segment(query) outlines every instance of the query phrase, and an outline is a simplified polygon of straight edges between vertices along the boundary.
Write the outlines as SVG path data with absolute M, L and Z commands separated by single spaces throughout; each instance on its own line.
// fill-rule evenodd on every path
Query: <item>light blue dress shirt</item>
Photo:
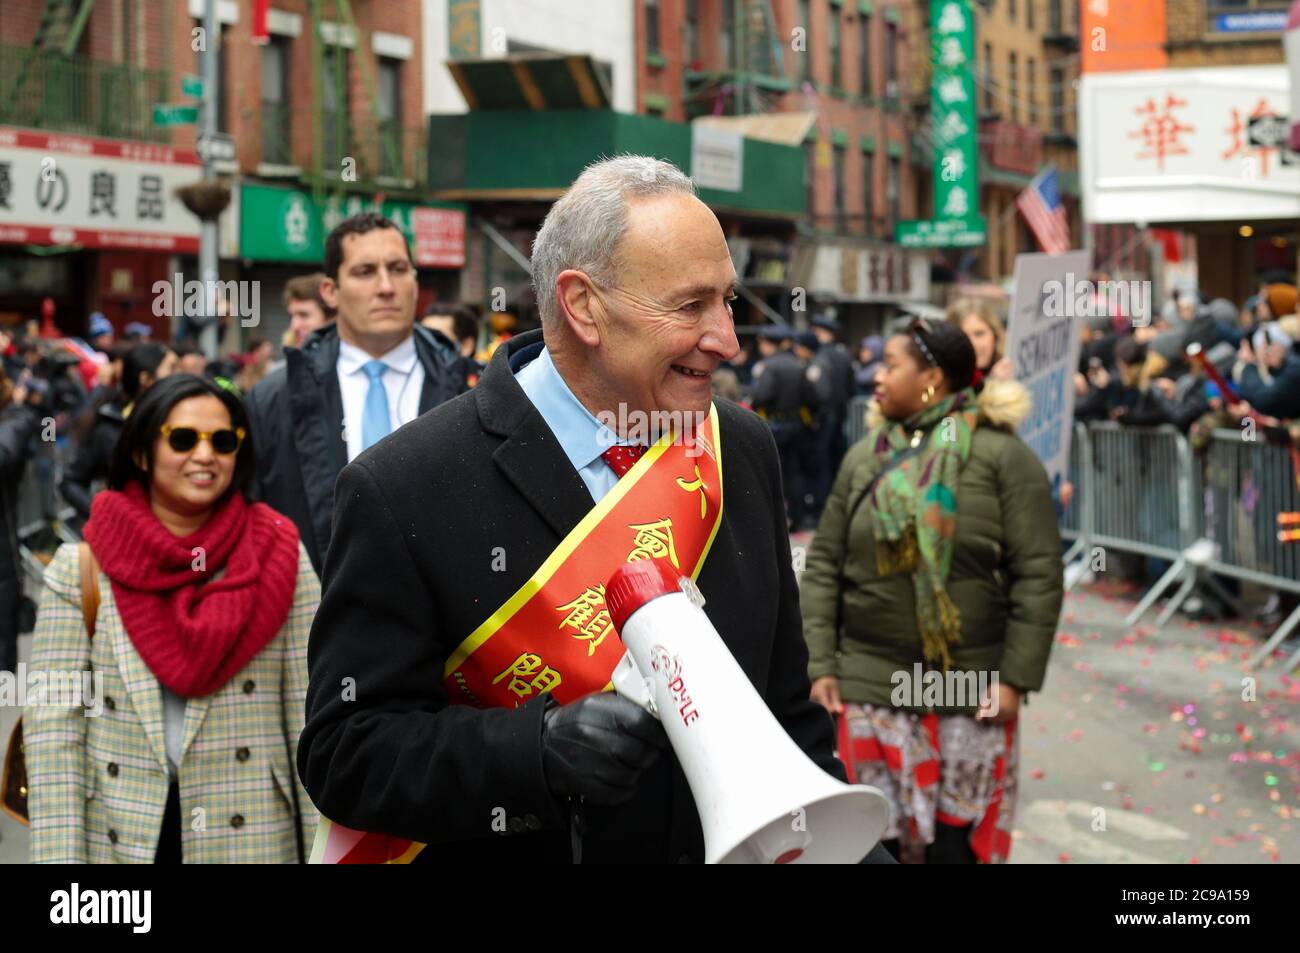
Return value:
M 543 348 L 539 356 L 520 369 L 515 376 L 518 384 L 539 412 L 597 503 L 618 483 L 618 477 L 601 457 L 602 451 L 621 442 L 616 434 L 604 425 L 581 404 L 555 367 L 547 349 Z

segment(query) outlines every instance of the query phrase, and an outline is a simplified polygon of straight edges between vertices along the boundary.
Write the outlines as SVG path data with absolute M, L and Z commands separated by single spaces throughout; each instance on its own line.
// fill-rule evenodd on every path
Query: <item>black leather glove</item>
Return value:
M 659 720 L 634 703 L 612 692 L 598 692 L 566 705 L 555 705 L 545 712 L 542 737 L 544 775 L 551 792 L 558 797 L 580 796 L 597 806 L 615 805 L 629 800 L 635 792 L 638 779 L 668 745 L 668 739 Z

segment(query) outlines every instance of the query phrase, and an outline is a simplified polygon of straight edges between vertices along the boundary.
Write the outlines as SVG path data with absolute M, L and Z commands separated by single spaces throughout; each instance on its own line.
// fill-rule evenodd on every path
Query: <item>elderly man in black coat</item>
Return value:
M 544 327 L 512 338 L 497 350 L 476 389 L 425 414 L 358 457 L 340 475 L 322 599 L 310 638 L 307 722 L 298 751 L 300 776 L 322 814 L 345 826 L 426 843 L 415 861 L 684 862 L 704 859 L 702 830 L 689 787 L 657 721 L 618 694 L 597 692 L 561 705 L 544 690 L 515 708 L 467 706 L 444 686 L 446 660 L 485 620 L 512 597 L 620 477 L 595 440 L 602 421 L 658 412 L 707 413 L 711 372 L 738 352 L 730 305 L 736 277 L 723 231 L 686 176 L 668 162 L 626 155 L 592 164 L 552 208 L 535 241 L 532 271 Z M 711 622 L 785 730 L 816 763 L 841 780 L 829 714 L 809 698 L 807 659 L 773 438 L 762 419 L 732 404 L 718 401 L 719 440 L 724 450 L 722 518 L 697 580 Z M 763 784 L 765 764 L 755 763 L 750 783 Z

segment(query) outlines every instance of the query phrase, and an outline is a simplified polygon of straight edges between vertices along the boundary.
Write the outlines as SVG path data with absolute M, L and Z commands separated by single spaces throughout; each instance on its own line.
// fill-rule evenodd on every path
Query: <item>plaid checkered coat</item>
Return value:
M 93 642 L 88 641 L 82 613 L 77 546 L 64 545 L 47 567 L 29 671 L 93 671 L 102 675 L 102 714 L 87 718 L 83 707 L 28 704 L 24 716 L 33 863 L 151 863 L 155 857 L 169 786 L 160 685 L 124 632 L 107 575 L 99 575 L 100 602 Z M 184 863 L 298 863 L 295 802 L 300 807 L 302 844 L 309 852 L 318 816 L 294 769 L 305 704 L 308 632 L 320 598 L 320 586 L 305 549 L 300 544 L 298 577 L 290 615 L 280 632 L 252 661 L 214 695 L 187 700 L 182 758 L 178 772 Z

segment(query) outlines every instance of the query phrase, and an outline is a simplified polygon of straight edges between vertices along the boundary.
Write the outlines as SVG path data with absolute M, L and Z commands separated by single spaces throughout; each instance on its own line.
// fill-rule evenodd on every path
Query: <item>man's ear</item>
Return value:
M 594 347 L 600 345 L 601 331 L 605 322 L 605 317 L 587 274 L 570 268 L 560 273 L 556 280 L 556 295 L 561 317 L 571 332 L 587 346 Z
M 322 279 L 319 290 L 322 298 L 330 309 L 337 309 L 337 285 L 335 281 L 327 276 Z

